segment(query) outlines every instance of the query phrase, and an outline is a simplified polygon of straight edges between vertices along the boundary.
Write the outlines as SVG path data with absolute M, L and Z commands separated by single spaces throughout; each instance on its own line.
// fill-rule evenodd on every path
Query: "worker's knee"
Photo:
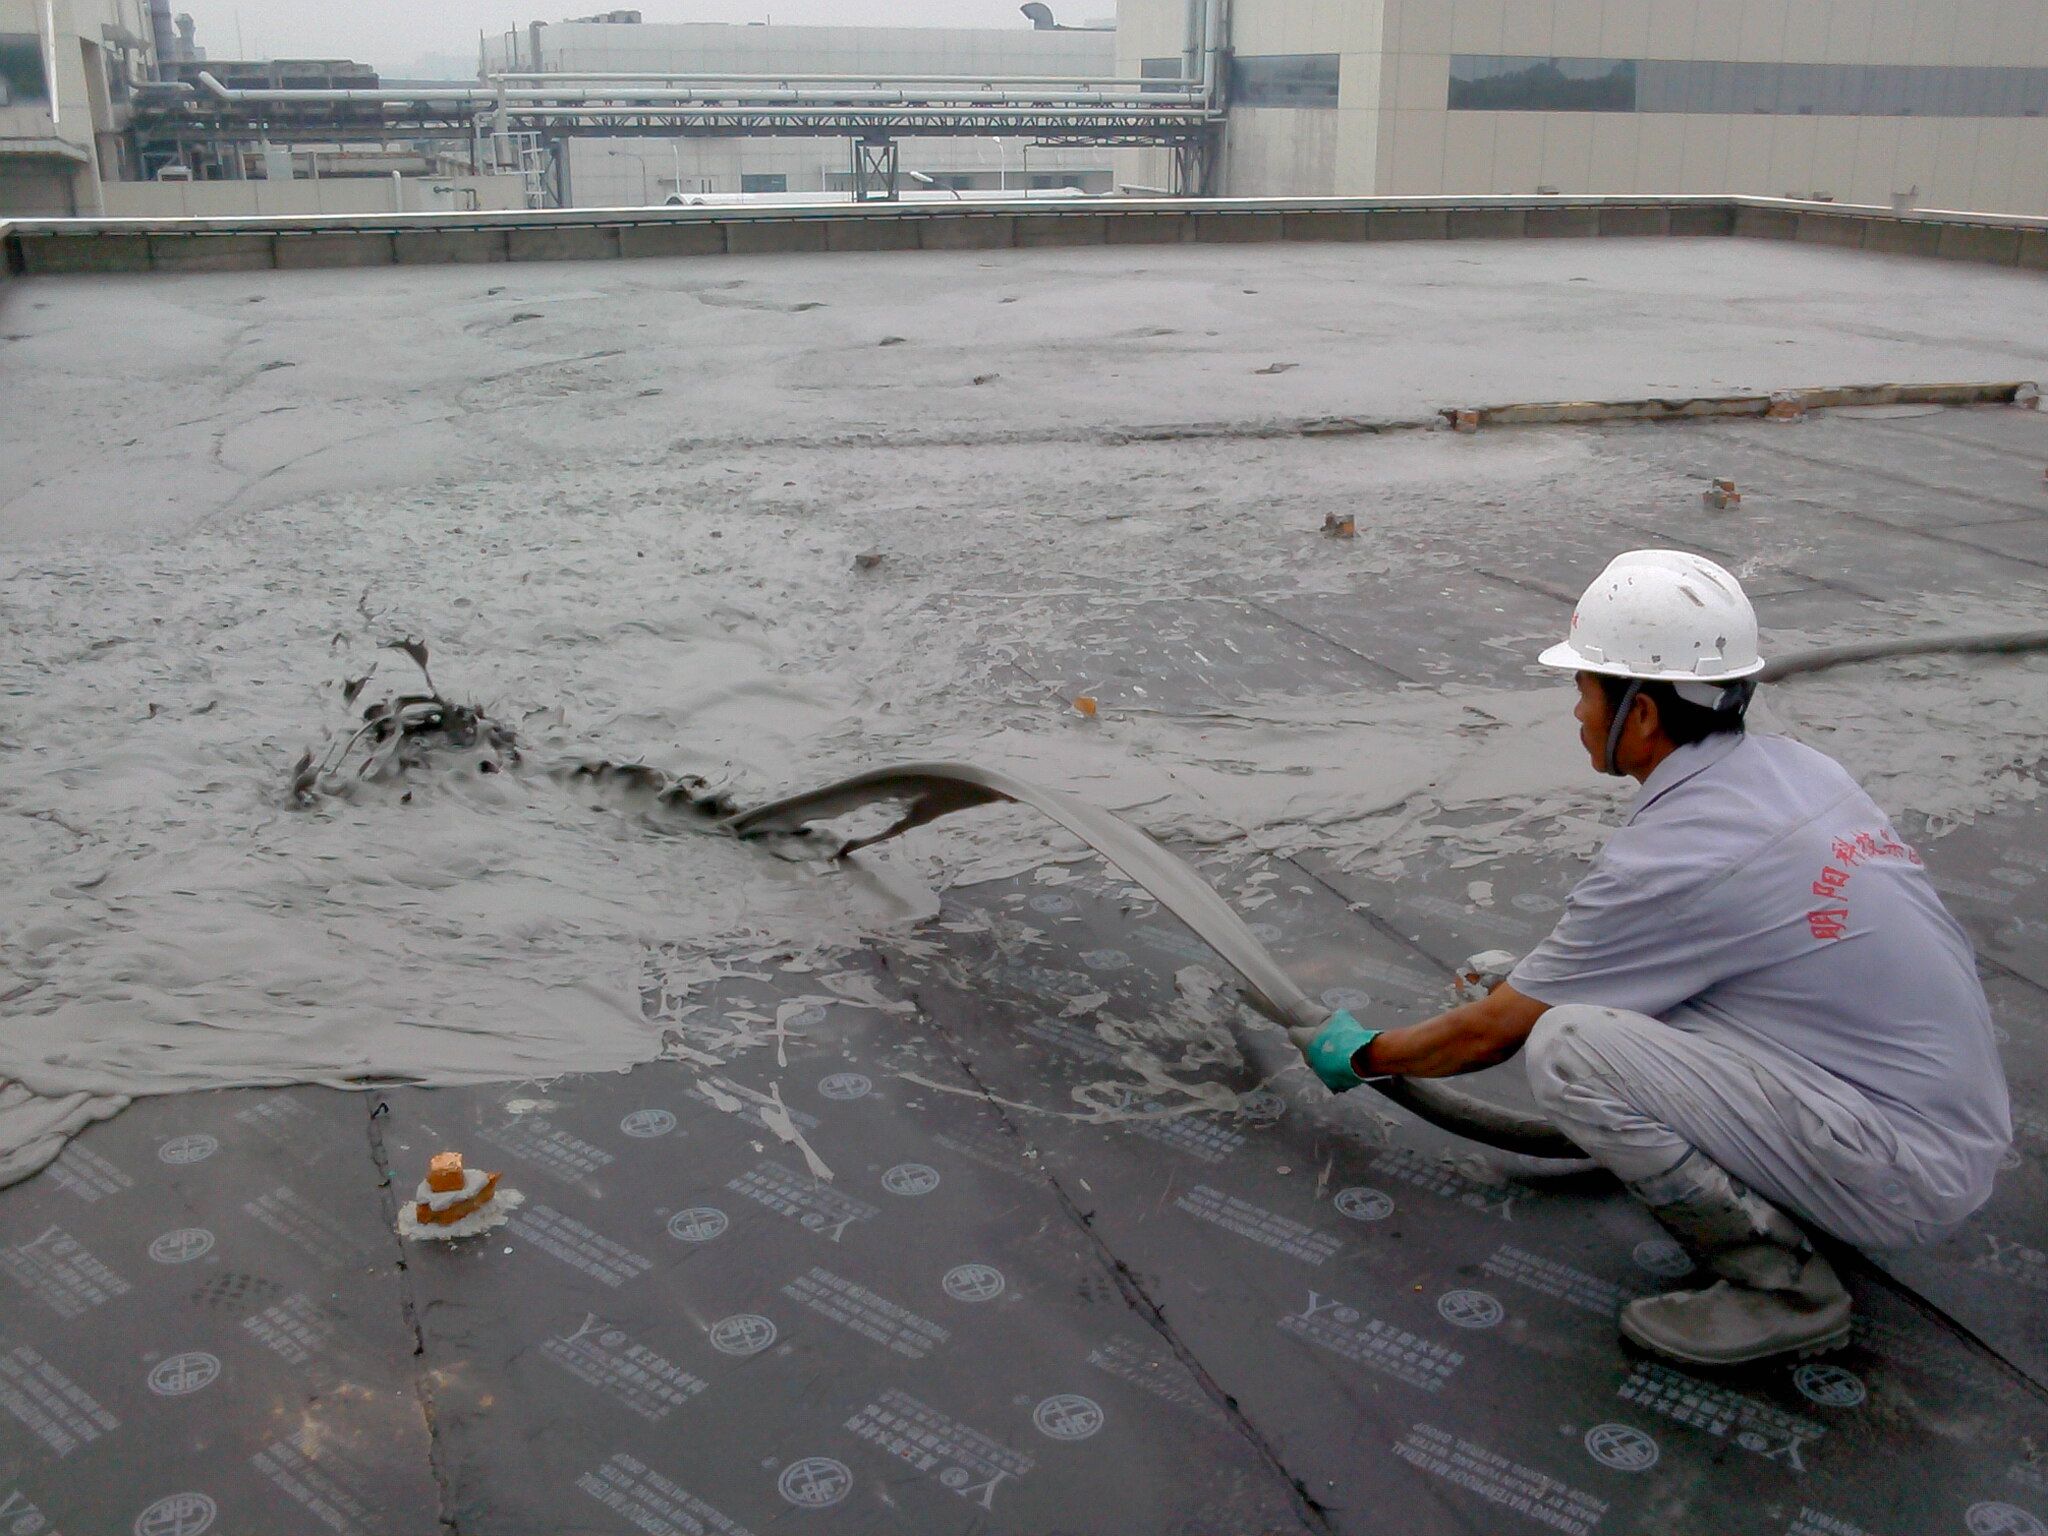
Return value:
M 1531 1090 L 1541 1105 L 1556 1113 L 1566 1102 L 1614 1085 L 1618 1076 L 1614 1046 L 1646 1022 L 1640 1015 L 1593 1005 L 1565 1005 L 1549 1009 L 1537 1021 L 1525 1045 L 1526 1067 Z

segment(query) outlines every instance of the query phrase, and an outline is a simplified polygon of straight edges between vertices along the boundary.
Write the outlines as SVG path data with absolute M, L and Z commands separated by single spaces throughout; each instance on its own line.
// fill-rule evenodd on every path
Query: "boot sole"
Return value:
M 1660 1358 L 1703 1368 L 1727 1368 L 1786 1357 L 1802 1360 L 1816 1357 L 1845 1347 L 1851 1342 L 1852 1325 L 1845 1321 L 1839 1329 L 1819 1339 L 1802 1344 L 1749 1354 L 1714 1357 L 1690 1354 L 1653 1343 L 1639 1335 L 1624 1317 L 1619 1327 L 1622 1336 L 1637 1347 Z

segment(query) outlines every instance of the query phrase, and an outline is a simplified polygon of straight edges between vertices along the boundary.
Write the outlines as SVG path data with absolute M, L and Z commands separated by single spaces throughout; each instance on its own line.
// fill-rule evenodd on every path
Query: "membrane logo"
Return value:
M 182 1492 L 158 1499 L 136 1517 L 132 1529 L 134 1536 L 201 1536 L 213 1526 L 217 1511 L 214 1501 L 204 1493 Z
M 1254 1124 L 1269 1125 L 1278 1121 L 1285 1114 L 1286 1104 L 1279 1094 L 1269 1089 L 1256 1089 L 1241 1095 L 1238 1105 L 1239 1113 Z
M 1346 1217 L 1361 1221 L 1379 1221 L 1391 1215 L 1395 1208 L 1392 1198 L 1379 1190 L 1361 1186 L 1355 1186 L 1341 1190 L 1334 1199 L 1335 1208 Z
M 1867 1392 L 1863 1382 L 1850 1371 L 1833 1365 L 1810 1364 L 1799 1367 L 1794 1374 L 1794 1385 L 1809 1400 L 1824 1406 L 1839 1408 L 1854 1408 L 1865 1401 Z
M 695 1243 L 713 1240 L 727 1230 L 729 1219 L 720 1209 L 709 1207 L 691 1207 L 676 1213 L 668 1220 L 667 1229 L 672 1236 L 682 1241 Z
M 1053 1439 L 1072 1442 L 1091 1437 L 1103 1427 L 1105 1420 L 1104 1410 L 1094 1401 L 1078 1394 L 1062 1393 L 1043 1399 L 1033 1411 L 1033 1422 L 1040 1432 Z
M 1131 967 L 1131 956 L 1118 949 L 1103 949 L 1085 952 L 1080 957 L 1082 962 L 1089 970 L 1105 972 L 1119 971 Z
M 802 1508 L 826 1508 L 845 1498 L 853 1484 L 852 1474 L 846 1465 L 831 1458 L 814 1456 L 800 1459 L 785 1468 L 778 1479 L 778 1490 L 786 1500 Z
M 161 1264 L 181 1264 L 193 1261 L 203 1256 L 213 1248 L 215 1240 L 210 1230 L 200 1228 L 175 1229 L 160 1235 L 149 1244 L 148 1253 L 152 1260 Z
M 1965 1514 L 1965 1525 L 1972 1536 L 2048 1536 L 2048 1526 L 2025 1509 L 2002 1501 L 1991 1501 L 1971 1505 Z
M 210 1385 L 220 1375 L 221 1363 L 213 1354 L 193 1350 L 168 1357 L 152 1368 L 147 1377 L 148 1388 L 154 1394 L 166 1397 L 189 1395 Z
M 1604 1466 L 1627 1473 L 1638 1473 L 1650 1470 L 1657 1464 L 1660 1452 L 1656 1442 L 1647 1434 L 1630 1426 L 1606 1422 L 1587 1431 L 1583 1442 L 1589 1455 Z
M 870 1079 L 864 1075 L 853 1072 L 843 1072 L 830 1075 L 821 1080 L 817 1090 L 825 1099 L 843 1101 L 857 1099 L 866 1095 L 872 1090 L 873 1085 Z
M 629 1137 L 644 1139 L 664 1136 L 675 1129 L 677 1122 L 674 1114 L 662 1108 L 637 1110 L 626 1115 L 620 1122 L 620 1130 Z
M 200 1162 L 213 1155 L 220 1148 L 216 1137 L 202 1133 L 194 1133 L 174 1138 L 160 1145 L 157 1155 L 162 1162 L 172 1165 L 185 1165 Z
M 1033 912 L 1043 915 L 1056 915 L 1072 912 L 1075 908 L 1075 904 L 1071 897 L 1056 893 L 1039 893 L 1031 896 L 1027 904 Z
M 904 1163 L 891 1168 L 881 1178 L 885 1189 L 894 1194 L 906 1197 L 918 1197 L 929 1193 L 939 1186 L 940 1174 L 928 1165 L 913 1163 Z
M 1373 1001 L 1371 995 L 1359 989 L 1338 987 L 1326 989 L 1318 996 L 1323 1005 L 1333 1011 L 1349 1011 L 1355 1014 L 1370 1007 Z
M 1003 1293 L 1006 1283 L 1002 1273 L 992 1266 L 981 1263 L 969 1263 L 952 1268 L 942 1278 L 942 1289 L 956 1300 L 972 1303 L 991 1300 Z
M 1444 1320 L 1460 1328 L 1483 1329 L 1496 1326 L 1504 1318 L 1504 1307 L 1497 1299 L 1486 1293 L 1468 1289 L 1458 1289 L 1445 1293 L 1437 1302 L 1437 1310 Z
M 725 1354 L 741 1357 L 754 1355 L 771 1346 L 777 1338 L 777 1329 L 769 1319 L 756 1314 L 738 1314 L 722 1319 L 709 1329 L 709 1338 L 713 1347 Z
M 1633 1260 L 1641 1268 L 1652 1274 L 1667 1278 L 1676 1278 L 1690 1273 L 1694 1266 L 1692 1261 L 1677 1243 L 1667 1238 L 1651 1238 L 1637 1244 L 1632 1251 Z

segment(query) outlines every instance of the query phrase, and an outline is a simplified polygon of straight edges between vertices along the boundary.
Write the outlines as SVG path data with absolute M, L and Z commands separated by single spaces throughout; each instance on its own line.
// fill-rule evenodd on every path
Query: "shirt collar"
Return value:
M 1676 748 L 1654 770 L 1643 784 L 1624 821 L 1632 822 L 1658 799 L 1724 759 L 1744 743 L 1746 735 L 1739 732 L 1724 732 Z

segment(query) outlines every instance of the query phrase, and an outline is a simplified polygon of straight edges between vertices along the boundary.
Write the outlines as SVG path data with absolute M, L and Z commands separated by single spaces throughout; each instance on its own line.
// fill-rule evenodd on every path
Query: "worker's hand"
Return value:
M 1505 982 L 1517 963 L 1517 957 L 1504 950 L 1494 949 L 1477 953 L 1467 959 L 1458 969 L 1453 985 L 1456 995 L 1464 1002 L 1475 1002 L 1491 994 L 1493 990 Z
M 1348 1011 L 1340 1010 L 1330 1017 L 1311 1041 L 1306 1053 L 1308 1063 L 1323 1083 L 1334 1092 L 1342 1092 L 1358 1086 L 1364 1079 L 1355 1069 L 1354 1060 L 1357 1053 L 1372 1042 L 1381 1032 L 1361 1025 Z

